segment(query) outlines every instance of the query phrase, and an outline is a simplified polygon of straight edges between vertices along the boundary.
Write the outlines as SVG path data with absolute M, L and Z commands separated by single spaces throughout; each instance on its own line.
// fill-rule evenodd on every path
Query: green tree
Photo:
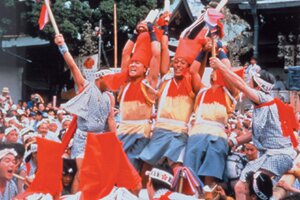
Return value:
M 16 4 L 14 0 L 1 0 L 0 3 L 0 35 L 3 35 L 9 33 L 13 33 L 14 28 L 15 26 L 13 23 L 15 15 L 14 14 L 16 10 Z
M 78 55 L 80 48 L 87 46 L 85 38 L 91 38 L 93 36 L 87 37 L 86 32 L 83 38 L 84 28 L 83 24 L 88 23 L 92 25 L 92 29 L 97 26 L 101 18 L 103 22 L 103 37 L 104 44 L 113 43 L 113 0 L 106 0 L 100 1 L 99 5 L 92 8 L 88 1 L 78 0 L 74 0 L 70 1 L 66 0 L 56 0 L 51 6 L 60 31 L 65 37 L 70 49 L 74 55 Z M 119 44 L 122 44 L 127 38 L 127 31 L 133 30 L 137 22 L 146 16 L 150 9 L 155 8 L 156 4 L 156 0 L 121 0 L 117 1 L 118 31 L 120 38 Z M 52 26 L 48 24 L 41 32 L 38 28 L 38 20 L 42 2 L 38 3 L 30 1 L 26 2 L 28 12 L 26 13 L 26 17 L 31 27 L 30 35 L 37 36 L 53 41 L 54 33 Z M 88 54 L 92 52 L 88 51 L 85 53 Z M 97 53 L 97 48 L 95 48 L 96 52 L 91 53 Z M 84 54 L 81 50 L 80 54 Z M 92 34 L 90 30 L 90 34 Z

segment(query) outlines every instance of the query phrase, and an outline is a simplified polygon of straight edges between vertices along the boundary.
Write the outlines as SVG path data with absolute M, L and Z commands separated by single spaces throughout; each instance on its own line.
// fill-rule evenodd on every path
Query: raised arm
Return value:
M 164 26 L 163 27 L 164 33 L 162 37 L 161 44 L 161 52 L 162 50 L 161 57 L 161 66 L 160 70 L 161 76 L 162 77 L 169 71 L 170 59 L 168 45 L 169 38 L 168 33 L 168 26 L 166 25 Z
M 254 89 L 250 88 L 245 82 L 244 80 L 237 75 L 229 68 L 217 58 L 213 57 L 211 57 L 210 60 L 210 66 L 216 69 L 220 69 L 224 76 L 224 77 L 228 83 L 229 83 L 237 89 L 243 92 L 247 98 L 248 98 L 255 103 L 258 104 L 260 103 L 259 97 L 258 96 Z
M 154 31 L 152 27 L 152 24 L 148 24 L 148 29 L 150 33 L 151 43 L 151 50 L 152 56 L 151 58 L 149 67 L 150 67 L 149 73 L 147 79 L 152 88 L 156 88 L 156 84 L 157 86 L 159 72 L 161 59 L 161 49 L 160 42 L 158 42 Z
M 55 42 L 58 47 L 59 47 L 60 51 L 63 56 L 65 61 L 69 67 L 74 78 L 74 81 L 80 92 L 82 90 L 84 86 L 85 80 L 79 69 L 72 56 L 69 52 L 64 40 L 63 35 L 61 34 L 59 34 L 55 36 Z
M 129 39 L 128 40 L 125 45 L 122 52 L 121 71 L 122 69 L 122 71 L 126 70 L 130 63 L 131 54 L 134 47 L 135 42 L 138 36 L 136 32 L 134 32 L 133 36 Z
M 199 91 L 203 86 L 202 81 L 202 77 L 199 71 L 205 71 L 200 68 L 205 68 L 205 66 L 202 66 L 200 61 L 202 56 L 203 56 L 203 51 L 201 51 L 191 65 L 189 70 L 192 78 L 192 85 L 194 93 L 198 93 Z

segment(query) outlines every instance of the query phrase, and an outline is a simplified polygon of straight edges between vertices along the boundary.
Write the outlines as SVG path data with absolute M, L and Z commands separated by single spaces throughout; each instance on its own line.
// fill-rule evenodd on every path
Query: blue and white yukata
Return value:
M 273 104 L 269 106 L 263 106 L 259 108 L 255 108 L 253 112 L 253 124 L 252 139 L 254 144 L 257 148 L 259 152 L 259 158 L 255 160 L 248 163 L 242 172 L 240 180 L 244 182 L 246 181 L 246 177 L 249 172 L 255 172 L 261 169 L 265 170 L 274 174 L 276 178 L 280 178 L 285 172 L 292 168 L 293 164 L 293 160 L 296 155 L 289 137 L 284 137 L 281 128 L 281 123 L 279 117 L 278 110 L 276 104 Z M 265 103 L 273 100 L 273 97 L 260 91 L 257 91 L 257 95 L 259 96 L 260 104 Z
M 3 193 L 0 193 L 0 200 L 10 200 L 14 198 L 18 193 L 18 190 L 16 185 L 13 180 L 9 180 L 11 181 L 7 181 L 6 184 L 5 189 Z
M 97 133 L 96 134 L 104 132 L 107 130 L 107 121 L 110 111 L 111 104 L 109 94 L 106 92 L 101 92 L 95 84 L 91 82 L 89 84 L 86 80 L 84 90 L 79 94 L 61 106 L 63 108 L 67 111 L 78 116 L 77 121 L 77 129 L 74 136 L 72 149 L 71 150 L 71 158 L 83 158 L 85 149 L 87 134 L 87 132 Z

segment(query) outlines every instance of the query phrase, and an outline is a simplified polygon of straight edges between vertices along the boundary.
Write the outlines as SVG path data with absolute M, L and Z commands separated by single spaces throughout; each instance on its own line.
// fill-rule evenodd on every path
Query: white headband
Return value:
M 97 71 L 95 74 L 95 79 L 97 79 L 104 76 L 112 74 L 113 74 L 115 73 L 111 70 L 109 69 L 102 69 L 104 70 Z
M 10 127 L 9 127 L 5 129 L 5 134 L 4 132 L 5 136 L 7 135 L 12 131 L 14 130 L 17 131 L 19 130 L 14 126 Z
M 263 180 L 261 176 L 260 178 L 261 172 L 259 171 L 254 174 L 253 185 L 253 189 L 255 193 L 259 198 L 263 200 L 267 200 L 269 199 L 264 193 L 259 190 L 257 183 L 257 179 L 258 177 Z
M 146 175 L 147 175 L 153 179 L 155 179 L 163 182 L 169 185 L 170 186 L 172 186 L 172 181 L 174 177 L 169 173 L 165 171 L 155 168 L 154 168 L 150 171 L 146 171 Z
M 28 134 L 24 135 L 24 138 L 23 139 L 25 143 L 29 138 L 33 138 L 38 137 L 38 134 L 37 134 L 33 132 L 29 132 Z
M 264 92 L 269 93 L 270 93 L 270 92 L 274 86 L 274 85 L 258 77 L 260 76 L 257 74 L 256 73 L 253 77 L 254 80 L 257 84 Z
M 0 159 L 1 159 L 5 156 L 9 154 L 13 154 L 13 156 L 17 156 L 17 152 L 13 149 L 12 148 L 10 149 L 6 148 L 2 150 L 0 150 Z
M 28 128 L 24 128 L 20 131 L 20 135 L 23 136 L 25 134 L 29 133 L 30 132 L 34 132 L 34 130 L 30 127 L 26 127 Z

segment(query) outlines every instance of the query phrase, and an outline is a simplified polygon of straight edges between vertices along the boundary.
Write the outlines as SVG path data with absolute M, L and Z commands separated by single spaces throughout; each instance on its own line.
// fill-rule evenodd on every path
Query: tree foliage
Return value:
M 13 20 L 13 16 L 8 14 L 15 9 L 15 1 L 13 0 L 1 0 L 0 3 L 0 36 L 4 34 L 10 33 L 14 31 L 13 30 L 14 26 L 12 26 Z
M 86 38 L 90 38 L 85 30 L 84 24 L 88 23 L 92 25 L 91 29 L 99 25 L 99 20 L 102 19 L 103 25 L 102 37 L 105 45 L 109 42 L 113 44 L 113 0 L 106 0 L 100 1 L 99 6 L 91 7 L 88 1 L 78 0 L 74 0 L 70 1 L 66 0 L 56 0 L 51 6 L 60 31 L 64 36 L 68 44 L 70 49 L 74 55 L 78 55 L 80 48 L 91 45 L 86 43 L 92 41 L 87 41 Z M 121 0 L 117 1 L 118 31 L 121 36 L 128 31 L 133 29 L 138 21 L 144 18 L 150 10 L 156 6 L 156 0 Z M 26 4 L 28 7 L 28 12 L 26 13 L 26 17 L 31 27 L 30 35 L 34 36 L 38 36 L 52 41 L 54 36 L 54 31 L 51 25 L 47 25 L 41 32 L 38 28 L 38 20 L 42 2 L 38 3 L 27 0 Z M 87 51 L 86 54 L 93 53 L 97 53 L 97 48 L 95 48 L 96 52 Z M 89 34 L 93 34 L 90 30 Z M 83 33 L 85 33 L 85 37 L 83 37 Z M 84 54 L 81 50 L 80 54 Z

